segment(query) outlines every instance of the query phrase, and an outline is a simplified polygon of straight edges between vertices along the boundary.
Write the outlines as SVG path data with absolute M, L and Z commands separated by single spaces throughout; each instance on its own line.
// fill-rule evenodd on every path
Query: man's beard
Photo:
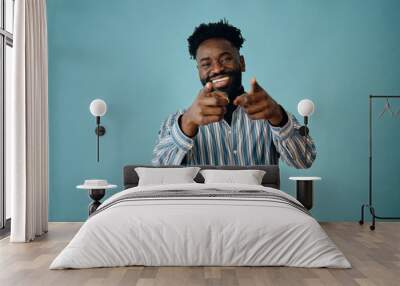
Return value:
M 239 70 L 234 70 L 232 71 L 228 71 L 213 75 L 212 78 L 219 76 L 229 76 L 231 81 L 229 85 L 222 88 L 214 89 L 216 91 L 220 91 L 226 93 L 228 96 L 230 103 L 232 103 L 236 97 L 242 93 L 242 72 Z M 211 82 L 211 78 L 207 76 L 207 78 L 201 80 L 202 85 L 205 86 L 207 82 Z

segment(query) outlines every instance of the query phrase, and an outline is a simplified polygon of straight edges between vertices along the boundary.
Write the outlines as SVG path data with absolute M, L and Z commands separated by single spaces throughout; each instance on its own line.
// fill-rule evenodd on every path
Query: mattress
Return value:
M 144 186 L 127 189 L 108 198 L 82 226 L 75 236 L 50 265 L 50 269 L 109 267 L 140 265 L 149 266 L 277 266 L 351 268 L 350 263 L 317 222 L 299 202 L 291 196 L 277 189 L 262 186 L 235 184 L 194 184 L 183 184 Z

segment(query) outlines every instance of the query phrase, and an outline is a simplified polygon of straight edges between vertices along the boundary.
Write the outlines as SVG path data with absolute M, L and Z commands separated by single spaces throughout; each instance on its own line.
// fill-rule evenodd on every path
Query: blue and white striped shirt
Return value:
M 241 166 L 278 164 L 279 156 L 290 166 L 298 168 L 307 168 L 311 166 L 316 156 L 315 146 L 310 136 L 304 137 L 299 132 L 300 125 L 297 120 L 292 114 L 288 113 L 288 122 L 282 127 L 271 126 L 267 120 L 251 120 L 240 105 L 233 111 L 231 126 L 224 120 L 199 127 L 197 134 L 192 138 L 185 135 L 180 128 L 178 120 L 183 111 L 179 111 L 169 116 L 162 124 L 156 145 L 153 152 L 153 165 L 234 165 Z

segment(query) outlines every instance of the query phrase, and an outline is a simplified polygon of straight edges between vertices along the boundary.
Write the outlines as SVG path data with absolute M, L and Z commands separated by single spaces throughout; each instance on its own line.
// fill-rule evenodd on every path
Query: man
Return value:
M 315 146 L 310 136 L 302 136 L 299 131 L 300 126 L 295 117 L 284 110 L 266 91 L 254 77 L 251 81 L 249 91 L 245 92 L 242 82 L 242 74 L 245 70 L 245 60 L 239 51 L 244 41 L 239 29 L 222 20 L 216 23 L 202 24 L 195 29 L 192 35 L 188 39 L 190 56 L 196 60 L 200 79 L 203 86 L 190 107 L 184 111 L 179 111 L 169 116 L 162 124 L 154 151 L 153 165 L 259 165 L 278 164 L 279 156 L 290 166 L 298 168 L 310 168 L 316 156 Z

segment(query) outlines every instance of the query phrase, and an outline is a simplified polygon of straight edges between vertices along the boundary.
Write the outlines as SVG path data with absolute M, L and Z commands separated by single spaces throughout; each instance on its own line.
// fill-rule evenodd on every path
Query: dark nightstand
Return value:
M 296 181 L 296 199 L 303 204 L 306 209 L 311 210 L 313 206 L 313 181 L 317 180 L 321 180 L 321 177 L 289 177 L 290 180 L 292 180 Z
M 88 206 L 88 211 L 89 217 L 101 204 L 100 200 L 103 198 L 107 189 L 112 189 L 117 187 L 117 185 L 113 185 L 109 184 L 106 180 L 85 180 L 85 183 L 82 185 L 78 185 L 77 188 L 80 189 L 84 189 L 88 190 L 89 197 L 94 201 Z

